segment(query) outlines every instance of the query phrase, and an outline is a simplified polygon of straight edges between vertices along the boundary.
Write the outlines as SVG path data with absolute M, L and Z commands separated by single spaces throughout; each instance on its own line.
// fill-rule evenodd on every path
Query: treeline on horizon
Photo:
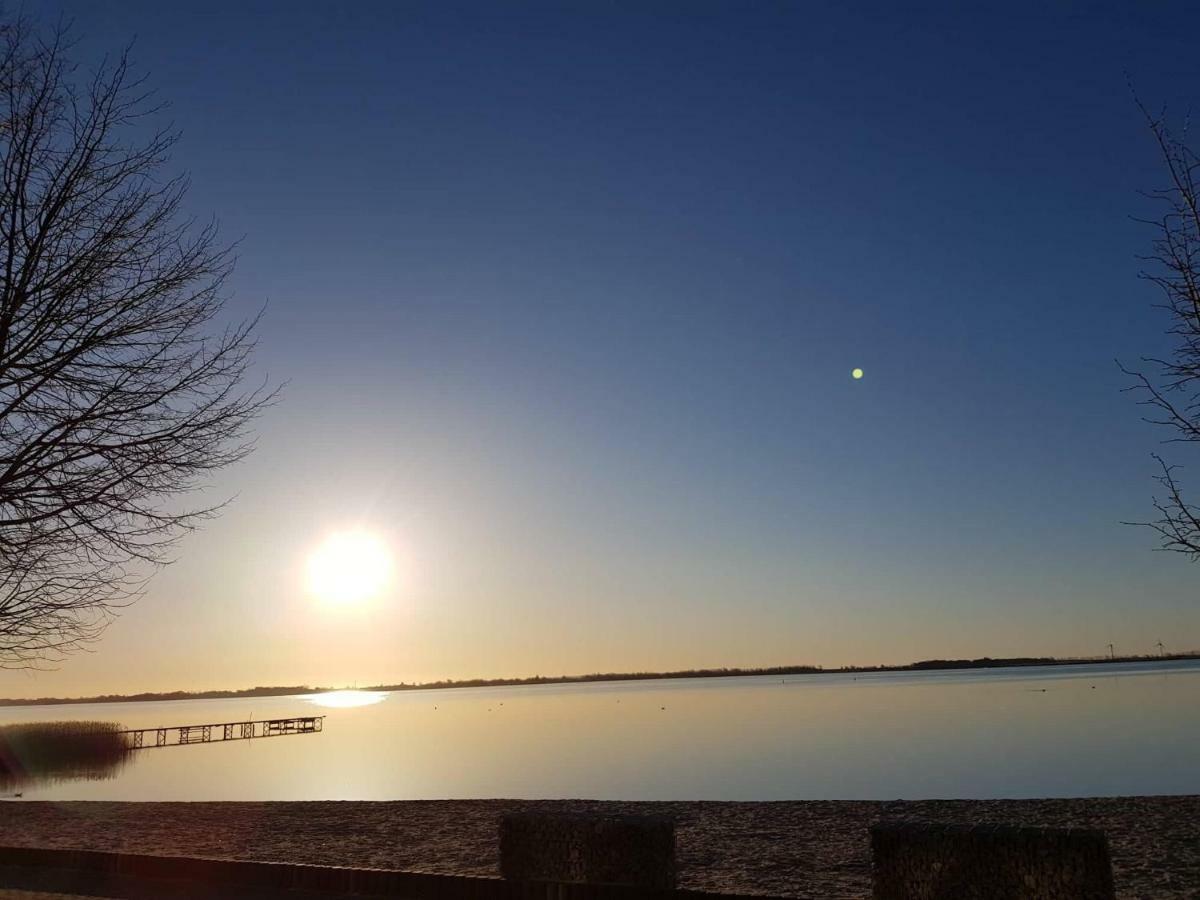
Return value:
M 1200 658 L 1200 650 L 1180 653 L 1067 658 L 1047 657 L 1030 657 L 958 659 L 929 659 L 901 665 L 849 666 L 834 668 L 810 665 L 797 665 L 751 668 L 713 668 L 658 672 L 593 673 L 584 675 L 536 676 L 518 678 L 482 678 L 413 683 L 380 684 L 356 689 L 371 691 L 402 691 L 551 684 L 723 677 L 773 676 L 975 669 L 1032 666 L 1052 666 L 1132 662 L 1183 660 Z M 237 690 L 146 692 L 130 695 L 112 694 L 73 698 L 0 699 L 0 706 L 10 706 L 247 698 L 311 694 L 350 689 L 304 685 L 260 686 Z

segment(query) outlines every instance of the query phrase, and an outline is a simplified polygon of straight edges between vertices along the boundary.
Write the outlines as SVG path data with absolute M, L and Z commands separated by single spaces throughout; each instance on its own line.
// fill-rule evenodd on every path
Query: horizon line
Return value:
M 261 696 L 286 696 L 343 691 L 369 691 L 386 692 L 466 688 L 650 680 L 668 680 L 711 677 L 746 677 L 795 674 L 800 675 L 917 671 L 939 671 L 965 669 L 1076 665 L 1085 664 L 1183 660 L 1200 658 L 1200 649 L 1173 653 L 1071 657 L 1016 657 L 934 658 L 893 665 L 852 665 L 829 668 L 820 665 L 800 664 L 760 667 L 722 667 L 664 671 L 597 672 L 571 675 L 449 679 L 435 681 L 382 683 L 361 687 L 354 686 L 266 685 L 237 689 L 150 691 L 128 694 L 105 694 L 71 697 L 0 698 L 0 706 L 75 704 L 119 702 L 148 702 L 176 699 L 234 699 Z

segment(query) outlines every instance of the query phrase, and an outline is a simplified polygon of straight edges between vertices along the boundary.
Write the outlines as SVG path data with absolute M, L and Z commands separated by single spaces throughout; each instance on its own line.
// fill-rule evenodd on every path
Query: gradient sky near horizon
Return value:
M 173 165 L 192 174 L 189 208 L 241 242 L 230 310 L 236 317 L 267 303 L 258 368 L 288 388 L 261 423 L 258 453 L 214 484 L 214 496 L 239 495 L 229 511 L 185 542 L 142 602 L 125 611 L 94 650 L 45 673 L 0 672 L 0 696 L 28 696 L 289 684 L 331 684 L 732 665 L 887 663 L 937 656 L 1074 655 L 1200 647 L 1196 569 L 1123 521 L 1149 518 L 1159 432 L 1142 422 L 1115 364 L 1165 347 L 1154 291 L 1136 277 L 1151 234 L 1129 217 L 1149 210 L 1137 192 L 1162 183 L 1153 145 L 1128 90 L 1181 116 L 1200 98 L 1195 42 L 1200 10 L 1190 4 L 1071 4 L 619 3 L 27 3 L 41 19 L 74 18 L 84 63 L 128 42 L 184 134 Z M 328 533 L 353 526 L 377 532 L 395 551 L 398 575 L 384 597 L 346 610 L 316 603 L 302 590 L 305 559 Z M 1200 453 L 1175 446 L 1169 456 L 1200 493 Z

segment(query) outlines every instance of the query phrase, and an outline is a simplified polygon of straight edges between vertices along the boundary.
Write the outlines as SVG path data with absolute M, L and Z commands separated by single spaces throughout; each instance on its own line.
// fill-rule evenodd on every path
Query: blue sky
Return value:
M 1142 423 L 1115 364 L 1164 347 L 1153 291 L 1135 278 L 1151 235 L 1129 217 L 1149 210 L 1137 192 L 1161 183 L 1151 140 L 1128 89 L 1182 117 L 1199 96 L 1193 37 L 1200 15 L 1188 4 L 940 4 L 696 3 L 140 3 L 31 5 L 39 15 L 73 17 L 85 62 L 127 41 L 184 134 L 173 166 L 191 172 L 190 209 L 241 241 L 230 314 L 269 304 L 258 361 L 272 379 L 288 381 L 284 402 L 262 421 L 259 454 L 213 486 L 240 496 L 228 514 L 183 545 L 180 559 L 91 655 L 11 688 L 32 693 L 303 681 L 336 682 L 711 665 L 897 662 L 919 657 L 1102 652 L 1109 640 L 1132 652 L 1200 644 L 1194 569 L 1119 521 L 1149 517 L 1156 432 Z M 298 600 L 294 574 L 321 533 L 350 525 L 386 534 L 407 572 L 383 604 L 332 620 Z M 253 651 L 210 666 L 215 648 L 229 647 L 231 622 Z M 1200 492 L 1200 466 L 1185 447 L 1172 454 Z M 163 652 L 127 663 L 152 634 Z

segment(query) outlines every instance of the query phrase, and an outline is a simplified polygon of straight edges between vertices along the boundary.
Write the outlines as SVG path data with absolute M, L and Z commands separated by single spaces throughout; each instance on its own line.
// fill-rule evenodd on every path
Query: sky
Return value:
M 0 696 L 40 696 L 281 684 L 350 685 L 450 678 L 760 665 L 896 663 L 931 657 L 1136 653 L 1200 647 L 1195 567 L 1125 521 L 1151 518 L 1155 451 L 1164 449 L 1200 493 L 1200 455 L 1144 424 L 1117 365 L 1166 348 L 1154 290 L 1137 276 L 1152 234 L 1135 220 L 1164 175 L 1130 89 L 1181 120 L 1200 95 L 1193 41 L 1200 9 L 1182 4 L 986 4 L 744 3 L 435 3 L 27 2 L 41 20 L 73 19 L 85 68 L 127 42 L 183 135 L 171 169 L 190 173 L 189 213 L 219 218 L 224 237 L 241 242 L 227 313 L 237 319 L 267 303 L 255 372 L 285 386 L 282 402 L 260 420 L 256 455 L 215 479 L 210 497 L 237 496 L 226 514 L 180 544 L 177 559 L 91 650 L 42 673 L 0 672 Z M 326 604 L 305 589 L 306 561 L 328 535 L 348 529 L 374 533 L 394 554 L 395 574 L 384 592 L 360 604 Z

